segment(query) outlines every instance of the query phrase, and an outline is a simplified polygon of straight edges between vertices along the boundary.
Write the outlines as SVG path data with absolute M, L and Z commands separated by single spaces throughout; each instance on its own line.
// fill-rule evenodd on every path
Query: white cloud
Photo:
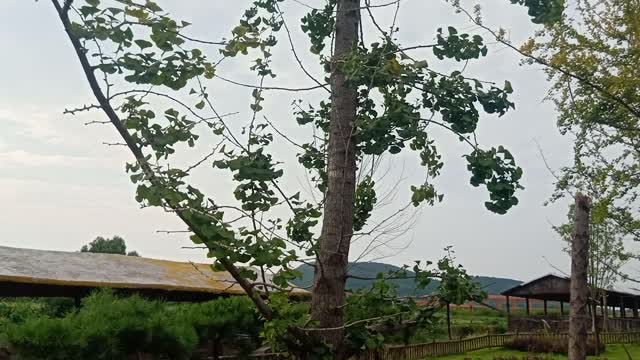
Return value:
M 55 154 L 41 154 L 33 153 L 22 150 L 9 150 L 11 151 L 0 152 L 0 167 L 5 168 L 29 167 L 48 166 L 73 166 L 86 165 L 90 163 L 93 159 L 77 156 L 71 156 Z M 0 150 L 2 149 L 2 145 L 0 142 Z
M 17 128 L 13 135 L 23 136 L 34 140 L 45 141 L 56 141 L 60 133 L 55 124 L 55 118 L 51 112 L 32 110 L 34 109 L 15 109 L 5 106 L 0 105 L 0 125 L 6 125 Z

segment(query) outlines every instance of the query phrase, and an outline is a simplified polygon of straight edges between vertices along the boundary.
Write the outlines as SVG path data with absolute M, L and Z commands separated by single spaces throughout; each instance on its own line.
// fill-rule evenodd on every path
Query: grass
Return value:
M 509 357 L 514 356 L 522 359 L 526 356 L 535 355 L 539 356 L 543 359 L 554 360 L 567 360 L 566 356 L 551 354 L 534 354 L 508 350 L 493 348 L 495 349 L 485 349 L 463 354 L 440 357 L 437 359 L 448 360 L 492 360 L 496 357 Z M 625 352 L 623 345 L 615 344 L 607 345 L 607 351 L 598 357 L 587 357 L 590 359 L 626 360 L 629 358 Z M 627 344 L 626 347 L 633 359 L 640 359 L 640 345 L 636 344 Z M 434 358 L 426 358 L 430 360 Z

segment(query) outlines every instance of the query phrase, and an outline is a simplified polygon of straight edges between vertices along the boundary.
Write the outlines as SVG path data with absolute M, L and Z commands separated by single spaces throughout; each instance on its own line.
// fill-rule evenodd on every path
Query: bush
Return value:
M 517 337 L 512 340 L 505 343 L 504 347 L 508 349 L 526 352 L 543 353 L 568 354 L 568 338 L 559 337 L 525 336 Z M 596 355 L 596 342 L 590 339 L 587 343 L 587 355 Z M 605 348 L 604 344 L 600 343 L 600 353 L 604 352 Z
M 29 318 L 23 321 L 3 325 L 6 330 L 6 342 L 13 353 L 17 354 L 20 359 L 124 359 L 133 354 L 142 353 L 165 359 L 189 359 L 196 351 L 197 347 L 211 339 L 242 339 L 241 333 L 258 337 L 261 325 L 248 299 L 234 298 L 215 300 L 208 303 L 172 305 L 157 301 L 148 301 L 136 296 L 125 298 L 119 298 L 109 291 L 99 291 L 86 298 L 81 309 L 76 312 L 69 313 L 63 318 L 50 318 L 45 316 Z M 243 349 L 250 351 L 255 348 L 255 344 L 243 344 Z
M 35 359 L 63 360 L 77 358 L 77 356 L 85 347 L 84 339 L 78 331 L 68 319 L 33 318 L 27 320 L 21 324 L 12 324 L 7 329 L 7 341 L 13 349 L 17 349 L 21 359 L 29 360 Z

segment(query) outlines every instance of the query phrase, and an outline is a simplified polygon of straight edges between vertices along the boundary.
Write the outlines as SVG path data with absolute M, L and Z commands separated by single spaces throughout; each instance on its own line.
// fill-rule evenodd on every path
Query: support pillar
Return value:
M 564 303 L 562 300 L 560 303 L 560 311 L 562 317 L 564 314 Z
M 626 311 L 624 301 L 624 297 L 621 297 L 620 302 L 620 310 L 621 318 L 626 318 Z
M 544 315 L 547 316 L 548 314 L 548 304 L 547 300 L 544 300 Z
M 526 299 L 525 297 L 526 303 L 526 315 L 529 316 L 530 314 L 530 304 L 528 296 Z

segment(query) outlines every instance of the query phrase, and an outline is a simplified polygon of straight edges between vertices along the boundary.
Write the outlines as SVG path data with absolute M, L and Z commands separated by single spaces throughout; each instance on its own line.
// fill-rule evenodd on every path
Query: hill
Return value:
M 356 276 L 370 278 L 375 278 L 378 273 L 384 273 L 393 272 L 401 269 L 395 265 L 373 262 L 361 262 L 363 263 L 350 264 L 349 274 Z M 475 276 L 475 280 L 488 294 L 498 294 L 523 282 L 507 278 L 502 278 L 483 276 Z M 423 295 L 429 295 L 438 285 L 438 281 L 434 280 L 427 288 L 414 293 L 415 288 L 413 279 L 398 279 L 390 281 L 398 286 L 398 293 L 400 296 Z M 295 285 L 307 287 L 311 285 L 313 280 L 313 268 L 306 264 L 298 267 L 297 270 L 303 274 L 302 278 L 297 279 L 293 282 Z M 346 285 L 347 289 L 354 290 L 368 287 L 374 281 L 349 278 Z M 413 273 L 409 271 L 409 277 Z

